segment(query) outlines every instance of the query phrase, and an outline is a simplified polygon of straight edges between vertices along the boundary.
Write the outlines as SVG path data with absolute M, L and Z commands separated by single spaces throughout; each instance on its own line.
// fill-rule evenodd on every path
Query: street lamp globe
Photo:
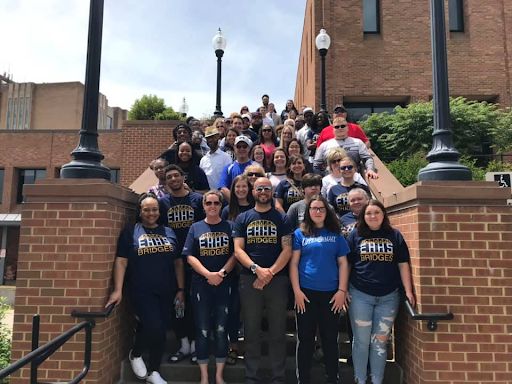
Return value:
M 187 105 L 186 99 L 187 98 L 183 97 L 183 101 L 180 107 L 179 111 L 182 115 L 184 118 L 187 114 L 189 109 L 188 103 Z
M 328 50 L 330 46 L 331 42 L 330 36 L 326 33 L 326 29 L 322 28 L 316 38 L 315 41 L 316 46 L 318 50 Z
M 216 34 L 213 38 L 212 41 L 212 45 L 214 49 L 215 52 L 219 51 L 217 50 L 224 51 L 226 47 L 226 40 L 222 34 L 222 32 L 220 28 L 219 28 Z

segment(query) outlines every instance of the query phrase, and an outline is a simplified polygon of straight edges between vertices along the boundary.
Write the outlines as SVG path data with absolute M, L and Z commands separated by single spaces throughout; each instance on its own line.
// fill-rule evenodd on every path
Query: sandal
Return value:
M 190 354 L 190 363 L 196 365 L 197 363 L 197 356 L 196 352 L 194 352 Z
M 169 356 L 168 362 L 172 364 L 173 363 L 177 363 L 185 359 L 185 358 L 190 355 L 184 353 L 180 350 L 177 351 L 177 352 Z
M 235 349 L 230 349 L 226 358 L 226 359 L 225 363 L 228 365 L 236 365 L 238 358 L 238 351 L 234 350 Z

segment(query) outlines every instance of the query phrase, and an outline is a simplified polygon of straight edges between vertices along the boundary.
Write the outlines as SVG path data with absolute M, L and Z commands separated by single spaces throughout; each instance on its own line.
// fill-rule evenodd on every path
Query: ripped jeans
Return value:
M 383 296 L 375 296 L 369 295 L 361 291 L 350 285 L 349 290 L 351 297 L 349 312 L 354 338 L 353 337 L 352 353 L 355 379 L 357 383 L 366 383 L 367 374 L 368 360 L 370 364 L 370 374 L 372 384 L 379 384 L 383 381 L 387 355 L 387 341 L 397 314 L 399 303 L 399 294 L 398 290 Z
M 213 330 L 214 342 L 214 346 L 213 350 L 217 363 L 225 362 L 228 351 L 228 345 L 227 324 L 231 290 L 231 286 L 230 282 L 225 280 L 220 285 L 216 286 L 209 285 L 206 281 L 193 281 L 191 288 L 191 300 L 193 307 L 195 327 L 196 329 L 196 346 L 197 360 L 199 364 L 208 363 L 209 355 L 209 338 Z

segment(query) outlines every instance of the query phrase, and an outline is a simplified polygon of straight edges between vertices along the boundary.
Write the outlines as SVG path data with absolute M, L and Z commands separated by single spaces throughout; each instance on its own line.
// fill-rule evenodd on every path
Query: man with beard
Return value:
M 202 220 L 205 216 L 202 206 L 202 195 L 198 193 L 189 191 L 185 186 L 184 180 L 185 176 L 184 171 L 178 165 L 172 164 L 165 168 L 166 184 L 169 193 L 159 199 L 160 223 L 173 229 L 177 238 L 177 251 L 181 254 L 190 226 L 195 222 Z M 191 269 L 185 261 L 184 274 L 184 281 L 179 282 L 178 286 L 185 286 L 184 303 L 180 302 L 175 303 L 174 308 L 176 312 L 173 317 L 175 321 L 174 327 L 177 339 L 181 342 L 180 349 L 169 358 L 169 363 L 175 363 L 189 356 L 192 362 L 196 362 L 195 349 L 195 332 L 191 305 L 186 302 L 190 290 L 191 276 Z M 185 305 L 184 315 L 179 314 L 180 310 Z
M 254 136 L 251 136 L 251 139 L 254 143 L 259 137 L 260 131 L 263 125 L 263 116 L 261 112 L 257 111 L 252 113 L 251 125 L 248 129 L 253 132 Z
M 246 366 L 246 383 L 253 384 L 259 382 L 257 374 L 261 358 L 261 338 L 260 331 L 264 308 L 266 310 L 269 330 L 269 355 L 272 367 L 272 383 L 285 383 L 285 373 L 286 345 L 285 339 L 288 293 L 289 283 L 287 265 L 291 257 L 291 233 L 293 229 L 289 224 L 286 216 L 272 207 L 272 185 L 269 179 L 262 177 L 255 181 L 252 192 L 255 199 L 255 207 L 239 215 L 235 221 L 233 233 L 235 249 L 235 256 L 243 267 L 240 277 L 240 295 L 244 328 L 246 350 L 244 359 Z
M 218 188 L 223 194 L 227 202 L 230 198 L 230 190 L 233 179 L 237 176 L 243 174 L 245 168 L 253 163 L 249 157 L 249 153 L 252 146 L 252 141 L 247 136 L 241 135 L 235 138 L 235 161 L 231 164 L 223 168 Z
M 215 126 L 210 126 L 205 131 L 205 138 L 209 147 L 209 151 L 200 159 L 200 168 L 205 172 L 209 185 L 214 188 L 218 186 L 220 181 L 221 175 L 224 168 L 232 163 L 231 156 L 219 148 L 219 140 L 220 134 L 218 130 Z

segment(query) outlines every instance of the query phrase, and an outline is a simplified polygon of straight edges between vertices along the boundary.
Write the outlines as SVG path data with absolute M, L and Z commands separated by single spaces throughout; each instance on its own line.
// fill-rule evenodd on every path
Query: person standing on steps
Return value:
M 159 370 L 164 351 L 166 332 L 169 320 L 169 304 L 174 300 L 184 300 L 183 286 L 184 288 L 183 263 L 177 252 L 177 240 L 173 230 L 158 223 L 159 215 L 158 201 L 155 195 L 150 193 L 143 193 L 137 202 L 137 221 L 135 225 L 127 226 L 121 233 L 119 237 L 113 275 L 114 289 L 106 303 L 106 307 L 112 304 L 118 305 L 122 299 L 124 281 L 126 276 L 129 296 L 138 320 L 134 344 L 129 354 L 129 360 L 135 376 L 149 384 L 164 384 L 168 383 L 160 375 Z M 142 357 L 142 353 L 146 350 L 150 352 L 147 367 Z

